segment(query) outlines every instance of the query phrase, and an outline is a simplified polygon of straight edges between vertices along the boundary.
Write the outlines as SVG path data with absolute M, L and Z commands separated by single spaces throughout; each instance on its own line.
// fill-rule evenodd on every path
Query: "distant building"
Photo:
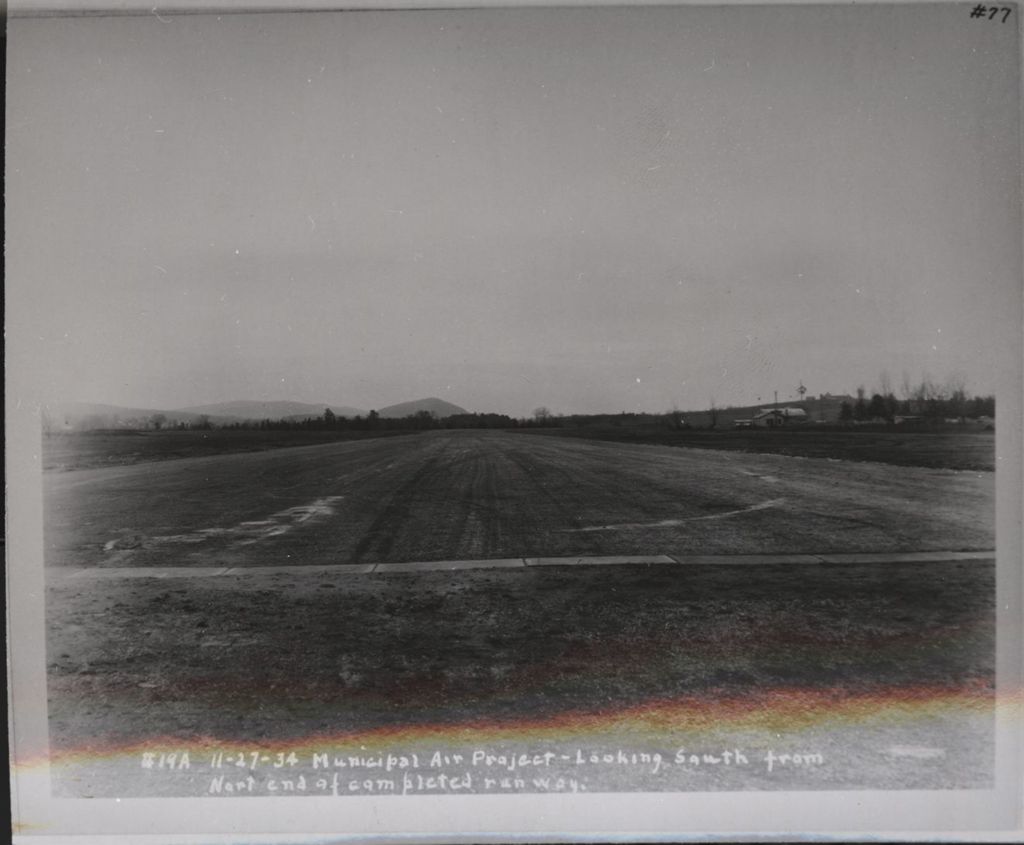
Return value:
M 763 411 L 755 415 L 750 422 L 753 427 L 763 427 L 772 428 L 780 426 L 797 424 L 806 422 L 808 418 L 807 412 L 801 408 L 787 407 L 783 408 L 775 408 Z

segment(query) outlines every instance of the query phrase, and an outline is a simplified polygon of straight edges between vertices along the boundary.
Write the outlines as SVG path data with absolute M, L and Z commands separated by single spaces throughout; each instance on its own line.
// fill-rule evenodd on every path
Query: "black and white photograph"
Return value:
M 1017 5 L 883 3 L 780 5 L 596 5 L 386 9 L 23 8 L 7 20 L 6 217 L 8 565 L 15 833 L 26 843 L 36 835 L 278 832 L 387 836 L 502 834 L 551 841 L 583 831 L 594 840 L 628 830 L 637 842 L 691 830 L 1015 830 L 1020 828 L 1020 473 L 1022 337 L 1020 26 Z M 402 814 L 415 805 L 436 814 L 422 822 Z M 872 814 L 875 799 L 902 809 Z

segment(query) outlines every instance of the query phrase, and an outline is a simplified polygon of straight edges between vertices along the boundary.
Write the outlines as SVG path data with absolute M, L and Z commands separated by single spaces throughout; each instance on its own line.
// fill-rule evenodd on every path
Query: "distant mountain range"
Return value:
M 240 400 L 169 410 L 149 408 L 135 408 L 95 403 L 68 402 L 51 404 L 44 408 L 44 421 L 49 430 L 85 430 L 111 428 L 133 429 L 159 426 L 193 425 L 205 419 L 216 426 L 262 419 L 278 420 L 282 419 L 297 420 L 320 417 L 328 407 L 339 417 L 367 416 L 368 411 L 338 404 L 317 404 L 283 401 L 252 401 Z M 438 417 L 468 413 L 465 409 L 440 399 L 432 397 L 398 404 L 378 409 L 379 416 L 386 418 L 398 418 L 426 411 Z
M 434 397 L 423 399 L 393 405 L 378 409 L 379 416 L 383 418 L 400 418 L 416 414 L 425 411 L 439 418 L 443 418 L 452 415 L 469 413 L 464 408 Z

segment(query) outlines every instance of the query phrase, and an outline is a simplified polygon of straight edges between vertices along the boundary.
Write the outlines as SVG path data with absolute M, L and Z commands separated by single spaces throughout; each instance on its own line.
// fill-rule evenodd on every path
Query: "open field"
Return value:
M 993 549 L 994 545 L 994 474 L 874 464 L 609 443 L 489 432 L 459 431 L 196 458 L 44 475 L 47 562 L 52 566 L 231 566 L 353 563 L 600 554 L 700 554 L 862 552 Z
M 295 752 L 307 775 L 316 749 L 545 749 L 565 760 L 563 775 L 581 789 L 956 788 L 991 784 L 994 568 L 989 560 L 905 563 L 531 567 L 405 573 L 383 569 L 396 562 L 577 555 L 895 552 L 993 549 L 994 476 L 989 473 L 543 437 L 497 432 L 455 431 L 45 474 L 49 712 L 55 789 L 65 795 L 207 794 L 211 765 L 140 775 L 140 753 L 190 749 L 198 761 L 232 748 Z M 800 748 L 820 765 L 769 771 L 763 767 L 573 768 L 581 746 L 673 755 L 677 748 L 742 748 L 751 759 Z M 222 577 L 123 577 L 117 569 L 228 567 L 239 569 Z M 273 780 L 269 762 L 243 774 L 267 789 Z M 382 564 L 370 575 L 349 564 Z M 288 567 L 322 565 L 320 572 Z
M 105 430 L 77 433 L 58 433 L 44 436 L 42 444 L 42 466 L 44 470 L 69 470 L 130 465 L 137 463 L 282 448 L 366 439 L 401 434 L 396 431 L 292 431 L 212 429 L 208 430 Z
M 48 646 L 51 740 L 56 757 L 90 746 L 94 755 L 58 767 L 58 790 L 66 794 L 203 794 L 212 774 L 203 764 L 211 749 L 297 749 L 309 776 L 306 747 L 399 752 L 433 747 L 642 748 L 672 756 L 676 747 L 709 750 L 743 748 L 751 759 L 769 747 L 819 751 L 826 761 L 814 771 L 712 768 L 699 771 L 587 771 L 589 788 L 707 789 L 979 786 L 990 782 L 994 636 L 993 565 L 963 562 L 942 564 L 727 567 L 622 566 L 359 575 L 282 573 L 210 579 L 51 580 Z M 139 749 L 190 749 L 197 766 L 174 776 L 139 771 Z
M 891 465 L 990 471 L 995 467 L 995 437 L 992 431 L 973 430 L 928 432 L 909 432 L 877 427 L 820 429 L 810 426 L 792 429 L 704 430 L 673 431 L 661 426 L 616 425 L 572 428 L 523 429 L 530 434 L 669 446 L 887 463 Z
M 891 428 L 863 427 L 846 429 L 809 427 L 795 430 L 670 430 L 661 425 L 626 424 L 619 426 L 590 425 L 579 427 L 519 429 L 518 433 L 655 445 L 880 462 L 898 465 L 971 470 L 993 470 L 995 462 L 994 432 L 977 430 L 898 431 Z M 386 430 L 375 431 L 235 430 L 216 429 L 208 431 L 103 431 L 53 434 L 43 438 L 42 463 L 44 470 L 68 470 L 130 465 L 135 463 L 338 442 L 399 435 L 412 436 L 409 432 Z

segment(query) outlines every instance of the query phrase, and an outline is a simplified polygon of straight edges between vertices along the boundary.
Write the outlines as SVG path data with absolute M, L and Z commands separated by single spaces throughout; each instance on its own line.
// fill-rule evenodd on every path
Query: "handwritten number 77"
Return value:
M 988 7 L 980 3 L 972 8 L 970 17 L 974 19 L 982 19 L 995 20 L 998 14 L 1002 13 L 1002 23 L 1006 22 L 1012 12 L 1012 7 L 1000 7 L 996 6 Z

